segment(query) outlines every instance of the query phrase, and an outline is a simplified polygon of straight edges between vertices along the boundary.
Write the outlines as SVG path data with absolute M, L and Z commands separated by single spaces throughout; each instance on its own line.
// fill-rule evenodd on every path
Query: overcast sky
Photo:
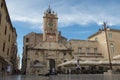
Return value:
M 42 33 L 43 23 L 43 17 L 44 13 L 47 9 L 49 4 L 51 5 L 52 10 L 56 12 L 58 16 L 59 20 L 58 21 L 59 24 L 58 25 L 60 31 L 62 31 L 62 35 L 69 39 L 87 39 L 87 37 L 98 31 L 99 28 L 102 28 L 102 25 L 103 21 L 107 22 L 110 28 L 120 29 L 120 0 L 6 0 L 7 5 L 8 9 L 12 22 L 13 26 L 16 28 L 18 36 L 18 41 L 17 39 L 18 45 L 18 53 L 21 55 L 23 51 L 22 52 L 23 40 L 23 36 L 24 36 L 29 33 L 32 32 Z

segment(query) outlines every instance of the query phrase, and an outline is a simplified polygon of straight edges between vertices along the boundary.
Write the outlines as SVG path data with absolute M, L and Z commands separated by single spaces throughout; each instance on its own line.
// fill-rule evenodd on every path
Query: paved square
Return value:
M 120 74 L 113 75 L 109 76 L 110 75 L 96 74 L 84 74 L 74 75 L 76 74 L 72 75 L 66 75 L 60 74 L 62 75 L 58 75 L 46 76 L 40 76 L 26 75 L 28 76 L 22 75 L 18 75 L 10 76 L 6 76 L 2 78 L 1 76 L 0 79 L 1 80 L 120 80 Z

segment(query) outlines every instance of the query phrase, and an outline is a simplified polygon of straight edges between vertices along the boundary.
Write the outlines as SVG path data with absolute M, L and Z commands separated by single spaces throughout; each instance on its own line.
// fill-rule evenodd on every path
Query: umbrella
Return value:
M 120 59 L 120 55 L 116 55 L 118 56 L 114 56 L 113 59 Z

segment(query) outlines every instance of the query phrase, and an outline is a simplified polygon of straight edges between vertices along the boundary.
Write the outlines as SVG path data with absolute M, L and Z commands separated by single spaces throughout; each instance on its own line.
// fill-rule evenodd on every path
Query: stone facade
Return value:
M 120 38 L 119 36 L 120 34 L 120 30 L 107 28 L 107 33 L 108 37 L 107 35 L 108 43 L 108 47 L 110 51 L 111 58 L 112 60 L 114 56 L 120 55 L 120 48 L 119 50 L 120 46 L 120 43 L 119 45 L 120 41 L 119 42 Z M 106 39 L 105 35 L 105 31 L 104 30 L 100 30 L 95 34 L 91 35 L 89 38 L 89 40 L 93 41 L 97 41 L 99 45 L 99 48 L 102 50 L 100 50 L 102 54 L 103 54 L 105 59 L 108 59 L 108 53 Z
M 15 68 L 16 70 L 16 65 L 17 63 L 15 62 L 17 58 L 17 46 L 16 42 L 17 36 L 16 30 L 12 25 L 9 15 L 6 5 L 5 0 L 0 0 L 0 47 L 1 45 L 0 51 L 0 55 L 4 61 L 4 62 L 1 63 L 0 61 L 0 69 L 1 71 L 4 67 L 4 71 L 9 63 L 10 67 L 11 65 L 13 72 Z M 11 72 L 12 74 L 12 71 Z
M 58 42 L 54 41 L 56 42 L 52 41 L 54 42 L 45 41 L 41 40 L 43 39 L 42 36 L 43 38 L 42 34 L 33 33 L 33 32 L 29 34 L 24 37 L 24 50 L 22 66 L 22 71 L 26 71 L 26 74 L 40 74 L 48 72 L 50 64 L 49 65 L 50 60 L 53 61 L 51 60 L 55 60 L 55 64 L 54 67 L 56 66 L 57 68 L 57 65 L 64 62 L 64 61 L 68 61 L 72 59 L 72 50 L 67 48 L 62 42 Z M 67 38 L 62 37 L 60 38 L 64 40 Z M 41 63 L 38 65 L 38 64 L 35 63 L 37 62 Z M 39 66 L 41 64 L 41 67 Z M 61 41 L 63 40 L 59 40 Z
M 99 45 L 97 41 L 83 40 L 70 40 L 69 43 L 71 45 L 71 49 L 75 50 L 73 51 L 74 59 L 75 59 L 78 60 L 76 59 L 87 60 L 100 60 L 104 58 L 99 47 Z
M 58 18 L 56 14 L 52 11 L 51 10 L 50 6 L 45 13 L 44 12 L 43 21 L 44 21 L 43 30 L 43 34 L 37 33 L 32 32 L 25 36 L 24 37 L 24 41 L 22 65 L 22 72 L 28 74 L 44 74 L 50 72 L 53 68 L 56 70 L 57 70 L 61 67 L 60 65 L 70 61 L 73 60 L 88 61 L 98 61 L 107 60 L 108 62 L 108 52 L 106 40 L 105 32 L 104 30 L 100 30 L 96 33 L 92 35 L 87 39 L 89 40 L 78 40 L 72 39 L 68 41 L 66 37 L 61 36 L 61 32 L 58 31 L 58 27 L 57 26 L 58 22 Z M 116 30 L 107 28 L 107 35 L 110 51 L 111 56 L 111 60 L 113 60 L 113 57 L 119 55 L 120 55 L 119 51 L 120 45 L 117 43 L 120 43 L 120 37 L 119 39 L 120 31 L 120 30 Z M 98 65 L 94 65 L 89 63 L 84 66 L 100 66 Z M 63 70 L 67 67 L 63 66 L 62 67 Z M 109 63 L 107 63 L 107 67 L 109 67 Z M 69 68 L 73 66 L 74 65 L 70 65 Z M 75 63 L 74 68 L 76 65 Z M 104 67 L 104 65 L 101 66 Z M 66 71 L 68 71 L 67 69 Z
M 65 37 L 61 36 L 61 32 L 58 31 L 57 22 L 58 19 L 56 14 L 51 11 L 50 6 L 44 14 L 44 18 L 43 16 L 44 22 L 44 30 L 43 34 L 34 33 L 34 32 L 31 33 L 25 36 L 24 37 L 24 46 L 23 50 L 24 48 L 22 63 L 22 69 L 23 73 L 30 74 L 42 74 L 47 73 L 53 69 L 57 70 L 57 65 L 63 63 L 63 62 L 68 60 L 68 61 L 72 59 L 72 49 L 70 49 L 64 44 L 67 44 L 67 39 Z

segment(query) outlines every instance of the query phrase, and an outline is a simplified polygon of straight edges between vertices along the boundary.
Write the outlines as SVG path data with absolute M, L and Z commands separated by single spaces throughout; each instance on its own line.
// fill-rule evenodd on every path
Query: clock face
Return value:
M 50 27 L 53 27 L 54 25 L 53 19 L 49 19 L 47 24 L 49 28 Z
M 48 22 L 48 27 L 53 27 L 53 22 Z

